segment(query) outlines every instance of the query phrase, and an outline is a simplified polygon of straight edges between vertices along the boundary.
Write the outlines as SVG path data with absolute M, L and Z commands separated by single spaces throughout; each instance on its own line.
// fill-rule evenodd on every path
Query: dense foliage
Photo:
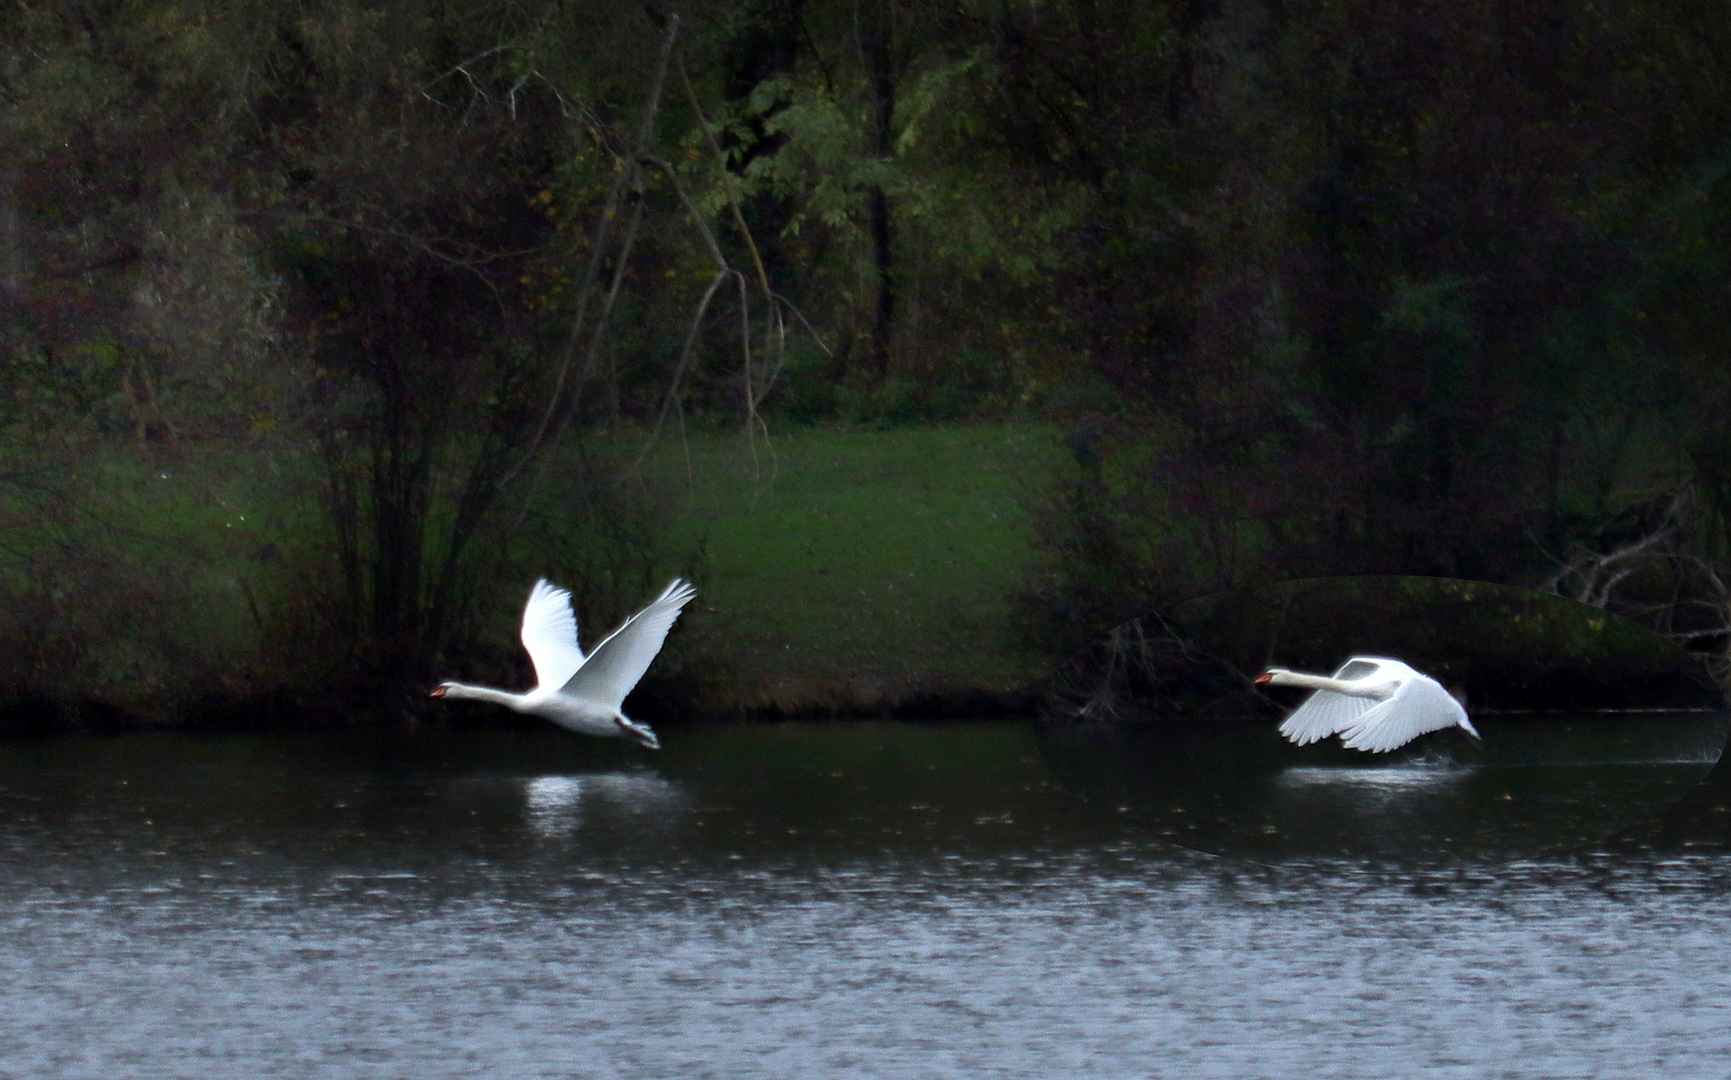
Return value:
M 616 572 L 622 598 L 687 553 L 654 551 L 656 500 L 599 432 L 668 430 L 694 414 L 720 423 L 944 421 L 1014 413 L 1058 421 L 1076 465 L 1052 487 L 1026 604 L 1032 636 L 1058 646 L 1154 601 L 1294 573 L 1445 573 L 1573 591 L 1706 635 L 1731 611 L 1716 568 L 1731 551 L 1730 379 L 1731 24 L 1706 0 L 1515 4 L 1511 0 L 987 3 L 910 0 L 712 0 L 677 10 L 627 3 L 102 0 L 77 5 L 18 0 L 0 11 L 0 526 L 13 683 L 63 683 L 122 637 L 131 651 L 103 662 L 134 681 L 204 664 L 162 626 L 187 599 L 243 592 L 250 634 L 278 664 L 361 666 L 391 681 L 414 677 L 469 630 L 475 591 L 548 557 Z M 284 504 L 306 508 L 278 543 L 188 541 L 165 524 L 149 483 L 198 475 L 174 513 L 212 513 L 223 469 L 271 478 Z

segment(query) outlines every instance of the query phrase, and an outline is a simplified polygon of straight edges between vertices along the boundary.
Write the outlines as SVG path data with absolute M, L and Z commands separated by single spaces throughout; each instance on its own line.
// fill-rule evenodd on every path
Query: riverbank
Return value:
M 1033 512 L 1041 488 L 1065 459 L 1056 432 L 1044 425 L 998 423 L 871 430 L 795 426 L 749 442 L 738 432 L 695 432 L 682 441 L 665 441 L 641 461 L 642 480 L 663 504 L 655 543 L 672 571 L 692 574 L 701 589 L 631 706 L 657 721 L 759 718 L 1012 715 L 1026 711 L 1054 660 L 1029 653 L 1016 634 L 1014 600 L 1032 567 Z M 259 654 L 255 580 L 280 565 L 264 557 L 307 544 L 311 528 L 306 497 L 285 498 L 270 479 L 295 473 L 294 462 L 251 463 L 235 456 L 146 473 L 135 484 L 118 464 L 111 484 L 153 531 L 152 545 L 113 545 L 106 558 L 146 560 L 178 538 L 197 556 L 184 607 L 138 629 L 118 626 L 101 648 L 86 687 L 44 691 L 56 683 L 17 684 L 0 702 L 0 734 L 147 730 L 182 726 L 235 729 L 328 724 L 345 714 L 359 723 L 437 723 L 451 711 L 422 701 L 415 691 L 330 682 L 314 688 L 272 676 Z M 500 595 L 484 629 L 498 659 L 475 658 L 476 670 L 453 670 L 450 676 L 513 685 L 531 677 L 515 639 L 521 598 Z M 128 639 L 138 632 L 178 637 L 155 651 L 198 654 L 203 671 L 233 672 L 193 699 L 167 704 L 173 678 Z M 585 643 L 593 642 L 606 620 L 579 604 Z M 540 572 L 574 587 L 583 572 L 578 566 L 548 566 Z

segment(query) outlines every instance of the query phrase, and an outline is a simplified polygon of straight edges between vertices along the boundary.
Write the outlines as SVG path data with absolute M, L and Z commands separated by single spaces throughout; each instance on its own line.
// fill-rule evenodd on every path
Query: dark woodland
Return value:
M 758 0 L 685 6 L 492 0 L 458 4 L 171 0 L 15 0 L 0 15 L 0 694 L 101 697 L 105 687 L 179 703 L 305 686 L 415 687 L 477 638 L 496 601 L 552 566 L 587 568 L 575 586 L 582 611 L 622 614 L 670 569 L 702 577 L 701 555 L 656 550 L 657 496 L 630 478 L 637 446 L 705 428 L 770 440 L 789 427 L 1022 422 L 1054 431 L 1065 466 L 1038 485 L 1037 532 L 1017 600 L 1022 647 L 1055 656 L 1148 606 L 1269 580 L 1337 574 L 1439 574 L 1551 591 L 1638 618 L 1712 660 L 1727 655 L 1731 564 L 1731 20 L 1708 0 L 1012 1 Z M 266 544 L 189 527 L 234 475 L 271 491 L 288 524 Z M 201 622 L 228 595 L 239 621 Z

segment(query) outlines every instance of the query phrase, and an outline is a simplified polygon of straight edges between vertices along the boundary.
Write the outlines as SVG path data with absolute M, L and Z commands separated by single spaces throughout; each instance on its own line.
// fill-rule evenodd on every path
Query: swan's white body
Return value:
M 1435 680 L 1396 660 L 1376 657 L 1352 657 L 1331 677 L 1299 673 L 1272 667 L 1255 681 L 1260 685 L 1307 687 L 1316 691 L 1282 723 L 1279 731 L 1295 744 L 1303 746 L 1338 733 L 1346 747 L 1369 752 L 1388 752 L 1428 732 L 1459 726 L 1476 741 L 1480 738 L 1461 704 Z
M 521 639 L 535 669 L 538 686 L 523 694 L 447 681 L 431 692 L 433 697 L 488 701 L 525 713 L 539 716 L 574 731 L 595 736 L 628 738 L 650 748 L 659 748 L 659 741 L 647 725 L 625 718 L 621 705 L 659 651 L 684 605 L 696 595 L 692 586 L 676 578 L 657 599 L 626 620 L 585 657 L 578 642 L 577 625 L 568 592 L 542 579 L 534 586 L 524 611 Z

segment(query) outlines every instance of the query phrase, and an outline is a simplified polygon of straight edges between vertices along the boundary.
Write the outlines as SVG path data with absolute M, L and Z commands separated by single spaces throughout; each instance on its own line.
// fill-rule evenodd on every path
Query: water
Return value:
M 975 1076 L 1457 1077 L 1720 1076 L 1731 1045 L 1731 819 L 1724 769 L 1669 814 L 1588 852 L 1508 863 L 1323 862 L 1275 869 L 1175 849 L 1054 785 L 1024 724 L 828 724 L 669 730 L 659 756 L 543 730 L 404 736 L 145 737 L 0 743 L 0 1077 L 640 1077 Z
M 1042 722 L 1035 727 L 1044 757 L 1068 786 L 1114 812 L 1129 814 L 1156 835 L 1209 852 L 1278 864 L 1330 857 L 1394 856 L 1406 859 L 1514 858 L 1580 847 L 1661 811 L 1698 786 L 1715 769 L 1727 737 L 1725 712 L 1480 714 L 1481 746 L 1452 731 L 1433 732 L 1387 754 L 1347 749 L 1332 739 L 1301 747 L 1284 740 L 1273 723 L 1252 717 L 1167 718 L 1136 723 Z

